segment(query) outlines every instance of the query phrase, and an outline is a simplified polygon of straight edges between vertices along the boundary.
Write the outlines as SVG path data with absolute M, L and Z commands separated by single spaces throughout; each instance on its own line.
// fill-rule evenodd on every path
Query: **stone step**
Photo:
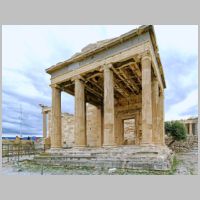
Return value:
M 96 158 L 94 159 L 90 157 L 89 159 L 85 157 L 79 158 L 79 159 L 76 157 L 72 158 L 66 157 L 51 157 L 47 158 L 41 157 L 39 158 L 40 157 L 34 159 L 35 162 L 39 164 L 50 165 L 59 165 L 76 166 L 97 167 L 102 167 L 109 168 L 113 167 L 120 168 L 144 169 L 163 170 L 168 170 L 170 165 L 170 162 L 166 160 L 162 162 L 162 159 L 156 158 L 143 157 L 122 159 L 116 158 Z
M 48 153 L 40 155 L 35 157 L 34 161 L 39 164 L 50 165 L 85 166 L 93 167 L 124 168 L 142 169 L 165 170 L 169 169 L 171 165 L 172 157 L 171 151 L 167 147 L 143 146 L 130 146 L 126 147 L 122 146 L 123 147 L 103 148 L 85 148 L 61 149 L 55 150 L 55 149 L 48 151 Z

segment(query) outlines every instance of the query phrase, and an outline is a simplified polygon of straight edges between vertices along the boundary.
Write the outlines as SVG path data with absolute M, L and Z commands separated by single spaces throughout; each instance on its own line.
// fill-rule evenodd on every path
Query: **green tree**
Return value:
M 177 121 L 172 121 L 170 122 L 165 122 L 165 130 L 166 134 L 172 137 L 172 140 L 169 145 L 170 146 L 176 141 L 185 140 L 187 137 L 186 129 L 184 125 L 181 122 Z

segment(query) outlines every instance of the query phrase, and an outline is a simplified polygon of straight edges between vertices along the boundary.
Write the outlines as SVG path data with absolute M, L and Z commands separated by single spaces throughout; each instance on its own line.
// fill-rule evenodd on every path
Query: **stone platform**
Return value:
M 109 168 L 130 169 L 134 169 L 157 170 L 170 170 L 172 162 L 173 155 L 171 150 L 170 150 L 165 146 L 142 146 L 128 145 L 126 146 L 115 147 L 91 148 L 83 148 L 61 149 L 49 149 L 46 153 L 36 156 L 33 160 L 38 164 L 51 165 L 76 166 L 80 166 L 102 168 Z

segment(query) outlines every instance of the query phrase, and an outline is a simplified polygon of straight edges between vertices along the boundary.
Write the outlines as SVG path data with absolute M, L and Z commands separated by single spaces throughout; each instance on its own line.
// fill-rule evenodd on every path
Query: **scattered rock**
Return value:
M 113 174 L 112 173 L 116 172 L 117 169 L 115 168 L 110 168 L 108 171 L 109 174 Z
M 23 169 L 19 168 L 18 167 L 17 172 L 21 172 L 22 170 Z

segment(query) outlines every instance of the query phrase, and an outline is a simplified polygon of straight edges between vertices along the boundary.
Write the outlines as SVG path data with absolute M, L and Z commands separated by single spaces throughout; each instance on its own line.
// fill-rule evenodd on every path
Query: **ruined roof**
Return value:
M 58 70 L 63 67 L 75 62 L 79 62 L 79 61 L 84 59 L 87 57 L 97 53 L 124 41 L 132 37 L 137 36 L 148 31 L 150 32 L 150 34 L 152 41 L 153 47 L 156 54 L 156 58 L 160 69 L 161 75 L 163 82 L 165 88 L 166 86 L 163 70 L 160 58 L 158 51 L 158 48 L 155 35 L 154 29 L 152 25 L 143 25 L 126 33 L 114 38 L 98 41 L 95 43 L 88 44 L 88 45 L 83 48 L 82 48 L 81 52 L 76 53 L 73 55 L 68 59 L 62 62 L 60 62 L 46 69 L 46 72 L 50 74 L 55 71 Z
M 99 48 L 100 48 L 104 45 L 105 45 L 111 41 L 113 39 L 105 39 L 107 40 L 102 40 L 98 41 L 95 43 L 91 43 L 86 46 L 80 50 L 82 51 L 77 53 L 75 53 L 74 56 L 73 54 L 71 58 L 75 57 L 83 53 L 85 53 L 92 50 Z

